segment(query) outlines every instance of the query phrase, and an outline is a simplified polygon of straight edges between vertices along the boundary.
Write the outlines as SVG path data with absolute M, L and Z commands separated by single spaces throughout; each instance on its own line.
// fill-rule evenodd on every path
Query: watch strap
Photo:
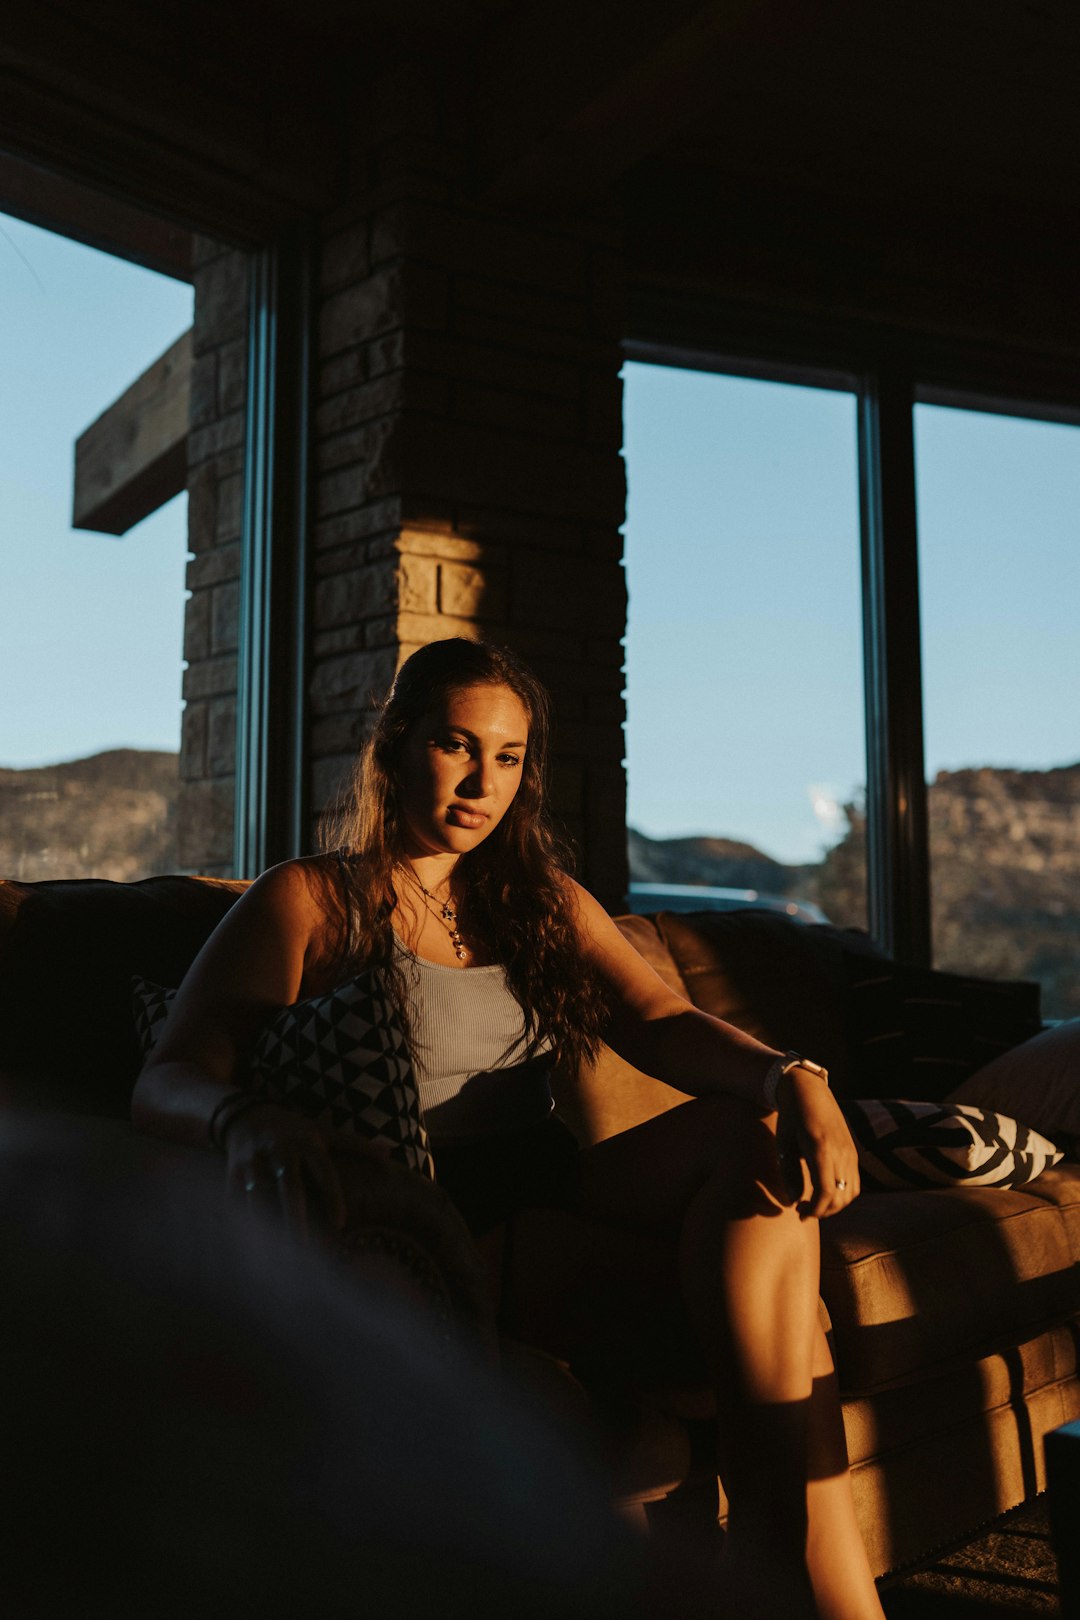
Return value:
M 763 1082 L 763 1095 L 768 1111 L 774 1111 L 777 1105 L 777 1095 L 780 1082 L 784 1075 L 796 1068 L 802 1068 L 820 1077 L 828 1086 L 828 1072 L 826 1068 L 796 1052 L 790 1050 L 775 1058 L 766 1072 Z

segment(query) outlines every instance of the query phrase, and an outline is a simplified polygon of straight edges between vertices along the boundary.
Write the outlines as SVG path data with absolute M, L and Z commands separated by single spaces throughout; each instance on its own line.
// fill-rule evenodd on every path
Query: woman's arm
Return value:
M 759 1106 L 765 1107 L 764 1080 L 778 1052 L 750 1035 L 704 1012 L 670 989 L 625 937 L 596 900 L 578 884 L 572 884 L 583 950 L 608 989 L 612 1007 L 607 1041 L 622 1057 L 650 1075 L 694 1096 L 721 1090 L 734 1093 Z
M 745 1032 L 697 1008 L 671 990 L 625 938 L 597 901 L 577 884 L 571 884 L 582 947 L 608 989 L 612 1007 L 607 1038 L 614 1050 L 640 1070 L 694 1096 L 726 1091 L 765 1111 L 769 1108 L 764 1081 L 781 1054 Z M 795 1196 L 803 1193 L 806 1212 L 822 1217 L 841 1209 L 859 1190 L 857 1153 L 839 1107 L 820 1076 L 800 1067 L 783 1075 L 775 1094 L 778 1143 Z M 804 1188 L 798 1160 L 806 1163 L 812 1188 Z
M 194 1145 L 211 1145 L 210 1125 L 226 1096 L 245 1087 L 248 1060 L 258 1028 L 280 1007 L 297 1001 L 306 966 L 325 929 L 325 915 L 305 862 L 285 863 L 266 872 L 233 906 L 206 943 L 181 984 L 160 1039 L 136 1082 L 131 1113 L 136 1129 Z M 342 1219 L 341 1192 L 323 1133 L 313 1123 L 274 1103 L 261 1103 L 233 1115 L 224 1109 L 216 1116 L 225 1129 L 214 1133 L 228 1155 L 230 1180 L 238 1190 L 268 1192 L 300 1225 L 305 1223 L 309 1190 L 331 1221 Z

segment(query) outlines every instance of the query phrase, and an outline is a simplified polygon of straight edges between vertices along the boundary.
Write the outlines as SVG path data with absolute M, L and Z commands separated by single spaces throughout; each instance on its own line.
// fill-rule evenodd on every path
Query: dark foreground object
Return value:
M 656 1573 L 649 1550 L 611 1515 L 602 1485 L 564 1442 L 517 1405 L 495 1373 L 381 1284 L 290 1243 L 271 1219 L 234 1214 L 222 1204 L 220 1164 L 201 1154 L 185 1166 L 112 1122 L 0 1119 L 0 1269 L 5 1280 L 0 1329 L 0 1612 L 12 1619 L 190 1620 L 191 1616 L 409 1617 L 622 1620 L 663 1612 L 687 1614 L 668 1572 Z

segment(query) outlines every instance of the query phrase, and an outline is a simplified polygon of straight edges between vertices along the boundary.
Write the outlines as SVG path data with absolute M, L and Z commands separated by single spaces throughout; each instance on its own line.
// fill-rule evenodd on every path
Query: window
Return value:
M 191 325 L 192 287 L 15 220 L 0 218 L 0 277 L 4 313 L 0 328 L 0 568 L 2 572 L 3 635 L 0 639 L 0 858 L 4 875 L 26 879 L 89 875 L 127 879 L 176 867 L 175 816 L 187 535 L 185 494 L 178 495 L 120 538 L 71 527 L 74 441 Z
M 1080 590 L 1080 405 L 1057 374 L 1024 379 L 1027 404 L 1013 416 L 1001 399 L 977 398 L 943 375 L 940 352 L 925 367 L 935 380 L 916 389 L 920 365 L 914 341 L 900 353 L 860 352 L 859 340 L 839 331 L 800 334 L 790 369 L 776 359 L 784 339 L 763 331 L 762 360 L 727 362 L 737 376 L 639 363 L 627 366 L 629 786 L 632 878 L 754 886 L 753 877 L 819 906 L 834 922 L 870 925 L 898 960 L 928 961 L 943 969 L 1040 981 L 1047 1017 L 1080 1015 L 1080 739 L 1074 718 L 1080 663 L 1073 608 Z M 819 336 L 830 366 L 842 365 L 853 380 L 846 392 L 834 371 L 827 391 L 747 379 L 804 376 Z M 656 331 L 629 347 L 636 360 L 679 359 Z M 862 604 L 856 603 L 855 415 L 861 500 Z M 868 756 L 860 754 L 865 684 Z M 993 375 L 993 358 L 974 361 L 983 379 Z M 799 661 L 782 656 L 789 640 L 806 653 Z M 814 828 L 801 807 L 811 798 L 818 812 Z
M 866 896 L 862 798 L 865 770 L 855 393 L 850 390 L 797 386 L 632 361 L 625 369 L 625 436 L 629 490 L 626 556 L 628 575 L 628 784 L 632 881 L 703 884 L 804 907 L 840 923 L 866 926 Z
M 933 948 L 935 966 L 989 976 L 1041 980 L 1046 1016 L 1080 1015 L 1080 729 L 1077 722 L 1080 664 L 1075 605 L 1080 598 L 1080 427 L 919 404 L 915 412 L 920 578 Z

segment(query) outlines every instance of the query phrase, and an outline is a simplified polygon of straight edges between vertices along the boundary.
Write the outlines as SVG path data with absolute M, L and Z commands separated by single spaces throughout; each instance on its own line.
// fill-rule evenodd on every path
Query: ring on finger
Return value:
M 846 1190 L 848 1184 L 846 1179 L 841 1178 L 835 1180 L 834 1184 L 837 1190 L 842 1191 Z

